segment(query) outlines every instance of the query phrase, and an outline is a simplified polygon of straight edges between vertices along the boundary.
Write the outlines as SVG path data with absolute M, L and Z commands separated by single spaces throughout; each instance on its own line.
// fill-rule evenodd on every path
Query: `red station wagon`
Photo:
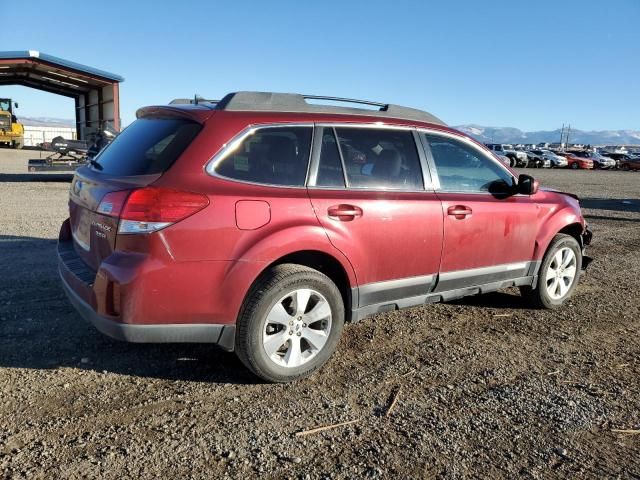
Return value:
M 498 161 L 483 145 L 452 129 L 431 114 L 414 109 L 378 103 L 280 93 L 240 92 L 227 95 L 221 101 L 149 107 L 88 165 L 77 170 L 70 189 L 70 218 L 63 223 L 58 242 L 59 268 L 64 289 L 75 308 L 100 331 L 112 337 L 133 342 L 211 342 L 236 353 L 249 370 L 267 381 L 284 382 L 310 375 L 327 361 L 337 345 L 345 321 L 355 321 L 373 314 L 517 286 L 536 305 L 553 309 L 565 303 L 576 287 L 580 271 L 590 260 L 582 254 L 591 237 L 576 196 L 540 189 L 531 176 L 517 175 Z M 317 103 L 326 101 L 351 102 L 359 108 Z

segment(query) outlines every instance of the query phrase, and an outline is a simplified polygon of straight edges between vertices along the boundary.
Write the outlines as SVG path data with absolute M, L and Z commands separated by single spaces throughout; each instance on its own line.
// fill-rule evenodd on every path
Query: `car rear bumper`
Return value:
M 66 282 L 61 274 L 63 288 L 70 302 L 82 317 L 102 333 L 117 340 L 136 343 L 214 343 L 228 351 L 234 351 L 235 331 L 235 325 L 195 324 L 140 325 L 120 323 L 105 316 L 99 314 L 75 292 Z
M 62 235 L 57 245 L 59 274 L 64 291 L 71 303 L 81 316 L 104 334 L 118 340 L 139 343 L 213 343 L 228 351 L 234 351 L 235 335 L 235 324 L 183 323 L 141 324 L 123 322 L 121 318 L 104 314 L 98 312 L 95 305 L 105 303 L 96 297 L 94 290 L 94 284 L 97 280 L 96 274 L 86 267 L 74 250 L 71 241 L 64 239 Z

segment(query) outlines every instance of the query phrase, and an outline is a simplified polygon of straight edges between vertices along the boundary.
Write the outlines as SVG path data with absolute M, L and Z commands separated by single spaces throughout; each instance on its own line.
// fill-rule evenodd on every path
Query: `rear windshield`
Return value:
M 94 159 L 98 165 L 92 165 L 93 169 L 109 175 L 120 176 L 131 176 L 162 173 L 170 167 L 192 141 L 201 128 L 200 124 L 184 119 L 171 118 L 167 119 L 138 119 L 129 126 Z

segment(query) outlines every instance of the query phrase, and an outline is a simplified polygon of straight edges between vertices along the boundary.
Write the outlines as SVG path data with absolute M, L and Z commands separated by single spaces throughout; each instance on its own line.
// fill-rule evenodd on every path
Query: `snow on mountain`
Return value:
M 535 143 L 546 142 L 551 143 L 560 141 L 561 129 L 546 131 L 540 131 L 524 132 L 516 128 L 508 127 L 486 127 L 473 124 L 452 127 L 475 138 L 479 141 L 485 143 Z M 569 143 L 576 143 L 596 145 L 619 144 L 640 144 L 640 131 L 628 130 L 581 131 L 572 129 L 569 134 Z
M 70 119 L 66 119 L 51 117 L 29 117 L 19 116 L 18 121 L 26 126 L 36 126 L 59 127 L 75 127 L 75 121 Z

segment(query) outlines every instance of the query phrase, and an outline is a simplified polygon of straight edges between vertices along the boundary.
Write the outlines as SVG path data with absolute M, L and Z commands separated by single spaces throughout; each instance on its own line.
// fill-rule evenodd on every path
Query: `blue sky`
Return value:
M 20 3 L 18 15 L 7 8 L 15 3 L 0 0 L 0 16 L 5 17 L 2 50 L 38 50 L 125 76 L 121 89 L 122 117 L 125 125 L 134 119 L 136 108 L 198 93 L 211 99 L 236 90 L 288 91 L 377 100 L 428 109 L 451 125 L 470 123 L 491 126 L 511 126 L 527 130 L 555 129 L 568 122 L 577 129 L 640 129 L 640 0 L 432 1 L 324 1 L 320 2 L 270 1 L 126 1 L 90 2 L 34 0 Z M 73 101 L 21 87 L 0 87 L 0 96 L 13 96 L 20 104 L 19 115 L 73 118 Z

